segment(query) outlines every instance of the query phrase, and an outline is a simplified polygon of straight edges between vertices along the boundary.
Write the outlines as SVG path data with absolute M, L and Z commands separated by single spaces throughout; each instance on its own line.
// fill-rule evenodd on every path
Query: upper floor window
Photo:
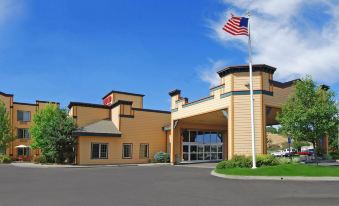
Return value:
M 18 110 L 17 113 L 17 120 L 20 121 L 25 122 L 29 122 L 31 119 L 31 112 L 29 111 L 22 111 Z
M 20 139 L 28 139 L 30 138 L 29 129 L 27 128 L 19 128 L 21 129 L 17 129 L 17 137 Z

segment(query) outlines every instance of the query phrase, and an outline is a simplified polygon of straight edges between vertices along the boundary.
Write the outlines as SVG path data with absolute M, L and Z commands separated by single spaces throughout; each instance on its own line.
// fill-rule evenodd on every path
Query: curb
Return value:
M 144 167 L 161 166 L 170 165 L 170 163 L 156 163 L 138 164 L 114 164 L 108 165 L 110 164 L 96 165 L 67 165 L 49 164 L 44 164 L 26 163 L 11 163 L 9 164 L 16 167 L 27 168 L 94 168 L 121 167 L 128 167 L 137 166 Z
M 217 177 L 226 179 L 241 180 L 265 180 L 284 181 L 339 181 L 339 177 L 315 177 L 295 176 L 249 176 L 231 175 L 227 175 L 216 173 L 213 169 L 211 172 L 211 175 Z

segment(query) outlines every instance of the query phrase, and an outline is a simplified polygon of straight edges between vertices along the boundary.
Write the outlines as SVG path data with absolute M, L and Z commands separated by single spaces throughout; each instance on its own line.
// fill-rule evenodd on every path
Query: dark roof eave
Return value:
M 229 74 L 241 72 L 248 72 L 249 70 L 249 65 L 240 65 L 236 66 L 230 66 L 223 69 L 217 72 L 219 76 L 219 77 L 223 77 Z M 267 72 L 273 74 L 276 70 L 276 68 L 265 64 L 254 64 L 256 65 L 252 65 L 253 72 L 258 71 L 262 71 Z
M 37 104 L 29 103 L 17 102 L 13 102 L 13 104 L 25 105 L 30 106 L 37 106 Z
M 170 111 L 158 110 L 149 109 L 137 108 L 133 108 L 133 110 L 138 111 L 151 112 L 158 113 L 171 114 L 171 112 Z
M 274 86 L 276 87 L 283 88 L 289 87 L 295 84 L 295 82 L 299 81 L 301 79 L 296 79 L 286 82 L 281 82 L 273 80 L 269 80 L 269 84 L 270 83 Z
M 72 135 L 75 136 L 94 136 L 109 137 L 121 137 L 122 135 L 123 134 L 111 133 L 104 133 L 88 132 L 73 132 Z
M 88 107 L 99 108 L 110 109 L 115 107 L 121 104 L 128 105 L 132 105 L 133 103 L 132 101 L 118 100 L 117 102 L 113 103 L 114 104 L 107 106 L 109 105 L 94 104 L 90 103 L 78 102 L 70 102 L 68 106 L 69 110 L 70 109 L 74 106 L 81 106 Z
M 96 104 L 89 103 L 79 102 L 70 102 L 68 106 L 69 110 L 70 109 L 74 106 L 82 106 L 87 107 L 102 108 L 106 108 L 106 109 L 110 108 L 110 107 L 106 105 Z
M 113 90 L 108 93 L 103 97 L 101 98 L 104 99 L 108 96 L 113 93 L 126 94 L 126 95 L 139 96 L 143 97 L 146 95 L 142 94 L 134 93 L 119 91 Z
M 0 91 L 0 95 L 2 95 L 8 97 L 13 97 L 15 95 L 11 94 L 8 94 Z

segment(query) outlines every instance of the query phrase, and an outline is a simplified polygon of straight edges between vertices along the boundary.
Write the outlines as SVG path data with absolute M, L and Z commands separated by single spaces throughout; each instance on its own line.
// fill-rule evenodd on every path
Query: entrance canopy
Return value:
M 211 112 L 193 116 L 181 119 L 179 121 L 180 124 L 189 125 L 211 125 L 216 126 L 223 127 L 227 128 L 228 120 L 227 122 L 228 116 L 227 108 L 223 110 L 219 110 Z

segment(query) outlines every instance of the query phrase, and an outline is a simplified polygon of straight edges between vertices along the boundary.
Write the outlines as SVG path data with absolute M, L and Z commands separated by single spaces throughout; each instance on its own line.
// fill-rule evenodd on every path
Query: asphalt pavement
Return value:
M 17 167 L 10 165 L 0 165 L 0 206 L 64 206 L 68 205 L 77 206 L 97 206 L 101 205 L 126 206 L 217 206 L 225 205 L 234 206 L 258 205 L 262 206 L 266 205 L 283 206 L 291 205 L 306 206 L 319 205 L 323 206 L 332 205 L 339 206 L 339 182 L 312 182 L 245 180 L 235 180 L 223 179 L 209 175 L 212 169 L 200 167 L 171 166 L 167 165 L 155 166 L 92 167 L 88 168 L 31 168 Z

